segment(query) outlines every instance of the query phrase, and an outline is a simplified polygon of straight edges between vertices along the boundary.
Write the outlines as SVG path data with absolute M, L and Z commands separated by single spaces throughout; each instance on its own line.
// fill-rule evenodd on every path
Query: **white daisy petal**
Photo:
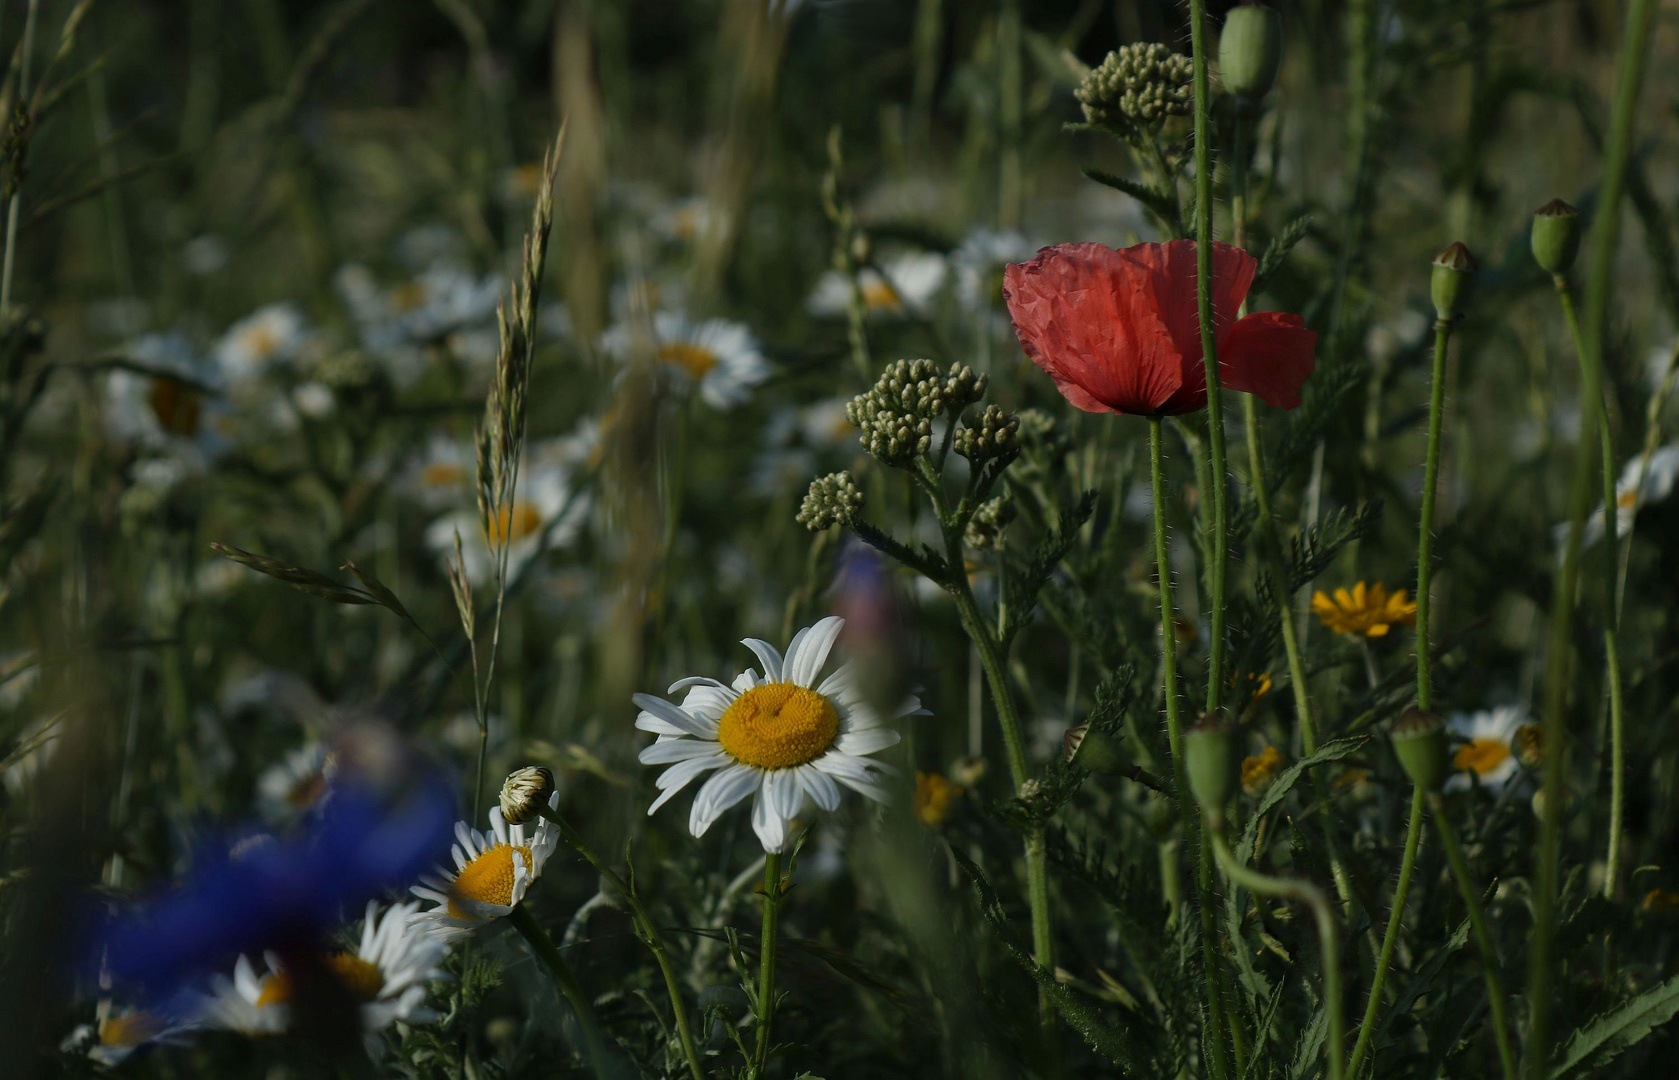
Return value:
M 696 795 L 690 814 L 690 833 L 699 838 L 721 814 L 742 800 L 759 785 L 763 771 L 738 763 L 720 770 L 711 776 Z
M 731 763 L 731 759 L 724 753 L 714 753 L 704 757 L 696 758 L 677 763 L 659 775 L 654 785 L 665 794 L 660 801 L 676 793 L 698 776 L 713 769 L 720 768 Z
M 829 616 L 820 620 L 801 635 L 790 648 L 784 670 L 785 680 L 807 687 L 814 687 L 818 676 L 826 664 L 833 645 L 844 625 L 843 617 Z
M 740 642 L 753 652 L 763 666 L 765 681 L 772 682 L 782 681 L 783 656 L 770 644 L 759 639 L 747 638 Z
M 770 798 L 766 797 L 767 792 L 761 791 L 753 804 L 752 825 L 766 852 L 780 852 L 786 845 L 788 822 L 775 812 Z
M 668 764 L 687 760 L 691 758 L 711 756 L 718 754 L 718 745 L 714 742 L 697 739 L 673 739 L 654 743 L 642 750 L 639 755 L 640 762 L 647 765 Z
M 796 768 L 770 770 L 766 775 L 761 796 L 769 799 L 772 811 L 778 816 L 790 820 L 798 815 L 803 801 L 803 790 Z
M 632 696 L 633 702 L 644 711 L 665 722 L 689 734 L 706 738 L 714 738 L 716 733 L 716 725 L 687 713 L 674 704 L 663 699 L 638 692 Z
M 810 764 L 797 767 L 798 777 L 805 791 L 816 805 L 823 810 L 831 812 L 838 809 L 841 796 L 838 786 L 832 778 Z
M 833 745 L 833 749 L 845 754 L 856 755 L 868 755 L 898 744 L 902 740 L 898 732 L 884 728 L 871 728 L 863 730 L 855 730 L 838 736 Z

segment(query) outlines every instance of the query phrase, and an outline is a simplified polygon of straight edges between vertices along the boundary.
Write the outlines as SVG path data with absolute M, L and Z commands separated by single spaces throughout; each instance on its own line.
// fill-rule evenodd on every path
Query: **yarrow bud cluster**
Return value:
M 841 471 L 814 479 L 812 482 L 795 520 L 815 533 L 836 525 L 850 525 L 861 511 L 864 498 L 849 474 Z
M 954 444 L 957 453 L 973 462 L 978 463 L 1012 452 L 1018 447 L 1019 417 L 1007 413 L 997 404 L 988 405 L 975 422 L 966 426 L 955 435 Z
M 527 766 L 514 771 L 507 778 L 500 792 L 499 801 L 504 819 L 511 825 L 523 824 L 539 816 L 542 807 L 546 806 L 555 789 L 554 777 L 550 770 L 541 766 Z
M 973 513 L 966 528 L 965 538 L 968 546 L 980 549 L 995 549 L 1001 547 L 1003 532 L 1016 515 L 1015 505 L 998 496 L 980 504 Z
M 887 367 L 871 390 L 853 399 L 847 406 L 847 420 L 860 429 L 860 443 L 869 453 L 887 465 L 902 466 L 931 447 L 934 418 L 947 412 L 955 416 L 982 396 L 988 384 L 987 376 L 975 374 L 970 367 L 955 363 L 943 377 L 931 359 L 900 360 Z
M 1088 122 L 1110 128 L 1128 137 L 1157 131 L 1169 116 L 1189 116 L 1193 107 L 1193 65 L 1191 57 L 1176 53 L 1162 43 L 1135 43 L 1111 52 L 1083 81 L 1075 93 Z

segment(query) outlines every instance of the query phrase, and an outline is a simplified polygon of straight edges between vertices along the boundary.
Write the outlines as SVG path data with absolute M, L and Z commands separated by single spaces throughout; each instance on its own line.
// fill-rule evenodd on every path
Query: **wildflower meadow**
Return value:
M 1654 0 L 237 0 L 233 0 L 5 0 L 0 29 L 0 1076 L 676 1080 L 1192 1078 L 1196 1080 L 1566 1080 L 1679 1077 L 1679 6 Z

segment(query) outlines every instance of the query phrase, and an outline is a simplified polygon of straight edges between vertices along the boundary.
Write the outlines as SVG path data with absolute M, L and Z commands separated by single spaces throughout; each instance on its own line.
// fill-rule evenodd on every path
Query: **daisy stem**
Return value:
M 1364 1015 L 1348 1067 L 1348 1074 L 1358 1078 L 1361 1064 L 1372 1043 L 1386 978 L 1391 966 L 1407 900 L 1412 874 L 1419 850 L 1426 793 L 1423 788 L 1413 787 L 1406 842 L 1388 921 L 1377 959 Z
M 1209 572 L 1211 624 L 1208 663 L 1207 711 L 1214 714 L 1220 710 L 1223 682 L 1228 527 L 1226 501 L 1227 473 L 1220 379 L 1212 302 L 1212 230 L 1213 188 L 1212 135 L 1209 117 L 1211 96 L 1207 63 L 1207 32 L 1204 0 L 1189 0 L 1194 72 L 1194 140 L 1196 201 L 1195 218 L 1198 310 L 1207 396 L 1208 433 L 1213 479 L 1212 492 L 1214 532 Z
M 1419 525 L 1415 636 L 1416 649 L 1417 703 L 1421 710 L 1428 711 L 1432 709 L 1431 649 L 1432 606 L 1431 601 L 1432 558 L 1448 348 L 1452 329 L 1452 320 L 1441 318 L 1435 324 L 1433 359 L 1424 482 Z
M 771 1024 L 775 1005 L 775 967 L 779 906 L 781 895 L 780 867 L 781 857 L 779 852 L 767 852 L 765 862 L 763 888 L 764 909 L 760 945 L 760 968 L 757 1007 L 757 1030 L 751 1076 L 756 1080 L 763 1077 L 770 1049 Z
M 1234 855 L 1221 831 L 1208 827 L 1205 831 L 1219 864 L 1233 885 L 1244 887 L 1257 895 L 1272 896 L 1295 900 L 1311 907 L 1319 938 L 1327 1032 L 1328 1080 L 1341 1080 L 1346 1074 L 1343 1009 L 1339 954 L 1339 933 L 1332 904 L 1321 889 L 1307 881 L 1270 876 L 1245 865 Z
M 653 954 L 665 982 L 680 1040 L 693 1080 L 704 1080 L 704 1074 L 678 979 L 670 962 L 664 941 L 632 885 L 596 854 L 577 831 L 555 811 L 544 805 L 538 805 L 539 814 L 557 827 L 566 843 L 576 851 L 624 898 L 641 939 Z
M 1481 957 L 1489 998 L 1489 1007 L 1504 1080 L 1516 1080 L 1517 1068 L 1506 1013 L 1506 999 L 1499 971 L 1499 961 L 1481 903 L 1454 826 L 1448 816 L 1443 798 L 1437 793 L 1432 793 L 1428 801 L 1453 875 L 1465 904 Z
M 1649 0 L 1634 0 L 1628 7 L 1617 72 L 1619 76 L 1605 152 L 1587 295 L 1581 363 L 1581 433 L 1569 495 L 1569 524 L 1562 561 L 1557 570 L 1549 632 L 1542 738 L 1543 766 L 1541 838 L 1533 890 L 1534 925 L 1528 975 L 1529 1020 L 1525 1070 L 1532 1080 L 1543 1080 L 1548 1075 L 1550 1052 L 1549 1022 L 1553 993 L 1552 937 L 1555 927 L 1559 873 L 1572 612 L 1577 582 L 1581 536 L 1590 500 L 1591 476 L 1589 447 L 1602 405 L 1601 373 L 1609 295 L 1619 237 L 1620 206 L 1656 5 Z
M 1617 551 L 1618 507 L 1613 445 L 1606 403 L 1600 389 L 1598 422 L 1600 439 L 1603 498 L 1607 614 L 1604 631 L 1604 642 L 1608 688 L 1611 738 L 1611 808 L 1604 888 L 1604 895 L 1612 900 L 1617 894 L 1624 804 L 1624 706 L 1618 644 L 1619 604 Z M 1559 302 L 1583 372 L 1588 356 L 1576 308 L 1573 289 L 1565 274 L 1552 275 Z M 1601 388 L 1602 373 L 1600 369 L 1597 375 Z
M 541 963 L 545 966 L 576 1014 L 591 1069 L 600 1080 L 609 1076 L 601 1033 L 597 1019 L 582 986 L 547 932 L 538 925 L 525 904 L 521 903 L 513 908 L 507 919 L 526 940 Z
M 1184 758 L 1178 696 L 1175 627 L 1167 538 L 1162 459 L 1162 418 L 1149 416 L 1150 474 L 1162 639 L 1163 693 L 1177 804 L 1181 812 L 1186 846 L 1200 839 L 1198 879 L 1207 1001 L 1207 1030 L 1203 1041 L 1212 1076 L 1217 1080 L 1226 1077 L 1223 1036 L 1222 978 L 1217 959 L 1216 931 L 1210 899 L 1211 857 L 1209 838 L 1200 828 L 1194 801 L 1182 795 L 1190 791 Z

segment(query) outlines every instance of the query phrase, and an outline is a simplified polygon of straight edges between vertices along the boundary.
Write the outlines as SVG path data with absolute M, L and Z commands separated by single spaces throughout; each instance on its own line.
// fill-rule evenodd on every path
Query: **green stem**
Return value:
M 1212 299 L 1212 254 L 1213 166 L 1211 149 L 1210 90 L 1207 62 L 1207 36 L 1204 0 L 1189 0 L 1194 72 L 1194 145 L 1197 201 L 1195 218 L 1198 310 L 1206 386 L 1209 444 L 1213 477 L 1212 497 L 1214 518 L 1213 550 L 1210 565 L 1210 634 L 1206 704 L 1208 712 L 1218 712 L 1222 698 L 1225 642 L 1225 610 L 1228 527 L 1226 503 L 1227 474 L 1220 377 Z
M 1341 1080 L 1346 1074 L 1344 1023 L 1339 955 L 1339 935 L 1333 908 L 1327 896 L 1316 886 L 1306 881 L 1273 877 L 1244 865 L 1231 850 L 1221 831 L 1210 827 L 1205 830 L 1219 864 L 1233 885 L 1244 887 L 1256 894 L 1291 899 L 1305 904 L 1312 910 L 1319 938 L 1327 1027 L 1328 1080 Z
M 665 944 L 654 923 L 635 891 L 618 873 L 596 854 L 577 831 L 555 811 L 546 806 L 538 806 L 538 813 L 558 828 L 563 839 L 624 897 L 637 928 L 638 935 L 654 956 L 665 982 L 680 1040 L 693 1080 L 704 1080 L 704 1072 L 693 1035 L 690 1020 L 676 974 L 670 962 Z
M 1513 1047 L 1510 1038 L 1505 995 L 1499 970 L 1499 961 L 1481 903 L 1454 827 L 1448 817 L 1443 799 L 1437 793 L 1430 797 L 1430 806 L 1453 875 L 1466 906 L 1481 958 L 1488 991 L 1490 1012 L 1504 1080 L 1515 1080 L 1517 1070 Z M 1540 1075 L 1548 1075 L 1548 1067 Z
M 1425 471 L 1419 527 L 1416 611 L 1416 646 L 1417 704 L 1424 712 L 1432 708 L 1431 649 L 1432 606 L 1431 599 L 1432 558 L 1447 360 L 1452 324 L 1449 319 L 1438 319 L 1435 325 L 1435 332 Z
M 11 291 L 14 274 L 17 235 L 20 215 L 20 193 L 15 190 L 10 199 L 7 214 L 4 254 L 0 267 L 0 317 L 9 314 L 11 309 Z M 30 108 L 32 91 L 30 84 L 32 60 L 36 31 L 39 0 L 29 0 L 23 37 L 20 47 L 20 69 L 16 92 L 19 106 L 24 109 Z
M 1369 1051 L 1376 1027 L 1376 1019 L 1381 1002 L 1387 975 L 1390 970 L 1408 896 L 1412 874 L 1419 850 L 1426 793 L 1422 788 L 1414 786 L 1407 829 L 1406 843 L 1388 922 L 1382 941 L 1363 1018 L 1348 1067 L 1349 1074 L 1357 1078 L 1365 1055 Z
M 779 852 L 766 852 L 763 886 L 764 909 L 760 945 L 760 967 L 758 993 L 758 1022 L 751 1076 L 756 1080 L 763 1077 L 770 1049 L 771 1026 L 775 1004 L 775 965 L 779 907 L 781 896 L 780 866 L 781 856 Z
M 1542 742 L 1544 753 L 1541 839 L 1533 892 L 1534 924 L 1528 971 L 1529 1038 L 1526 1050 L 1526 1071 L 1531 1080 L 1545 1080 L 1549 1070 L 1552 991 L 1552 948 L 1559 881 L 1561 814 L 1565 760 L 1565 716 L 1569 683 L 1570 621 L 1577 581 L 1581 533 L 1590 499 L 1590 445 L 1602 406 L 1601 372 L 1609 293 L 1619 236 L 1621 202 L 1638 103 L 1657 5 L 1650 0 L 1631 0 L 1618 64 L 1619 78 L 1604 159 L 1604 173 L 1599 192 L 1599 220 L 1594 231 L 1582 358 L 1581 452 L 1577 454 L 1569 502 L 1570 518 L 1563 559 L 1556 576 L 1548 644 Z
M 1612 900 L 1617 894 L 1624 807 L 1624 705 L 1618 643 L 1619 606 L 1618 585 L 1618 507 L 1613 445 L 1606 402 L 1600 392 L 1599 432 L 1603 495 L 1607 617 L 1604 632 L 1611 734 L 1611 811 L 1604 886 L 1604 895 Z M 1565 274 L 1555 274 L 1553 279 L 1565 320 L 1580 363 L 1586 364 L 1587 352 L 1575 305 L 1573 290 Z M 1597 375 L 1601 387 L 1601 368 Z
M 1193 800 L 1180 795 L 1190 790 L 1185 766 L 1178 696 L 1175 628 L 1167 538 L 1162 455 L 1162 419 L 1149 417 L 1151 488 L 1162 641 L 1163 691 L 1169 748 L 1186 844 L 1194 843 L 1200 830 Z M 1211 882 L 1209 838 L 1200 835 L 1197 879 L 1201 887 L 1202 945 L 1206 979 L 1208 1030 L 1203 1040 L 1212 1075 L 1219 1080 L 1226 1076 L 1223 1037 L 1223 1008 L 1220 973 L 1210 891 Z
M 541 963 L 545 966 L 576 1014 L 591 1069 L 599 1080 L 606 1080 L 608 1074 L 604 1045 L 597 1018 L 581 985 L 549 935 L 537 923 L 525 904 L 519 904 L 508 916 L 509 921 L 525 939 Z

